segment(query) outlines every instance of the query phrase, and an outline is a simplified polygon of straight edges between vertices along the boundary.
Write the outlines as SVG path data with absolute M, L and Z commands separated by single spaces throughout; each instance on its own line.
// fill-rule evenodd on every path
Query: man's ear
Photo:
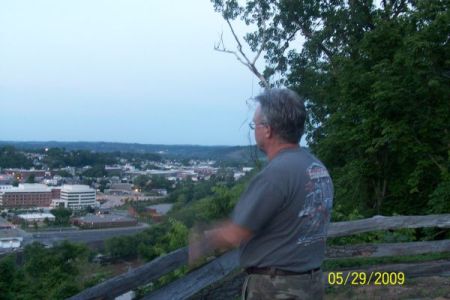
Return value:
M 273 131 L 271 127 L 270 126 L 266 126 L 265 129 L 265 134 L 266 138 L 271 138 L 273 135 Z

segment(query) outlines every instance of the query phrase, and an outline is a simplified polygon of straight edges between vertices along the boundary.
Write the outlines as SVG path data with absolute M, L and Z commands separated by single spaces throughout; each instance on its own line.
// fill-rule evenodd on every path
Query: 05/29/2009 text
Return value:
M 351 272 L 329 272 L 328 277 L 328 284 L 333 285 L 371 285 L 369 284 L 378 285 L 401 285 L 405 284 L 405 274 L 402 272 L 383 272 L 379 271 L 373 272 L 366 272 L 355 271 Z

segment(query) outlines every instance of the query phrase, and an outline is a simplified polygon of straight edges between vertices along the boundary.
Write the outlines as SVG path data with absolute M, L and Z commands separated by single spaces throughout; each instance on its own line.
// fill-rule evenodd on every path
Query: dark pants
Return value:
M 250 299 L 248 300 L 281 299 L 310 299 L 319 300 L 323 299 L 324 292 L 323 274 L 321 270 L 311 274 L 295 275 L 279 275 L 273 276 L 269 275 L 253 274 L 247 275 L 243 286 L 242 297 L 243 300 Z

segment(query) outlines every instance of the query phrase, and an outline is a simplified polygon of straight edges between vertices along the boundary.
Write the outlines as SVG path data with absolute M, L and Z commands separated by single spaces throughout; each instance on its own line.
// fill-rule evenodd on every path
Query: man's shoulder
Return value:
M 268 167 L 269 171 L 278 170 L 287 170 L 291 169 L 298 170 L 304 168 L 312 162 L 315 161 L 319 161 L 315 157 L 308 152 L 300 148 L 296 149 L 292 149 L 287 151 L 284 151 L 278 155 L 269 163 Z

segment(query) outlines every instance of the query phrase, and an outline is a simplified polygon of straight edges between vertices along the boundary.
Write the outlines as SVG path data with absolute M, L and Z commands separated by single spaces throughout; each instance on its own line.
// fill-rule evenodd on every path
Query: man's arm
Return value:
M 239 246 L 241 242 L 249 239 L 253 234 L 250 230 L 245 228 L 230 221 L 227 221 L 209 230 L 205 231 L 199 239 L 191 236 L 189 248 L 189 264 L 193 264 L 197 259 L 219 248 L 233 248 Z

